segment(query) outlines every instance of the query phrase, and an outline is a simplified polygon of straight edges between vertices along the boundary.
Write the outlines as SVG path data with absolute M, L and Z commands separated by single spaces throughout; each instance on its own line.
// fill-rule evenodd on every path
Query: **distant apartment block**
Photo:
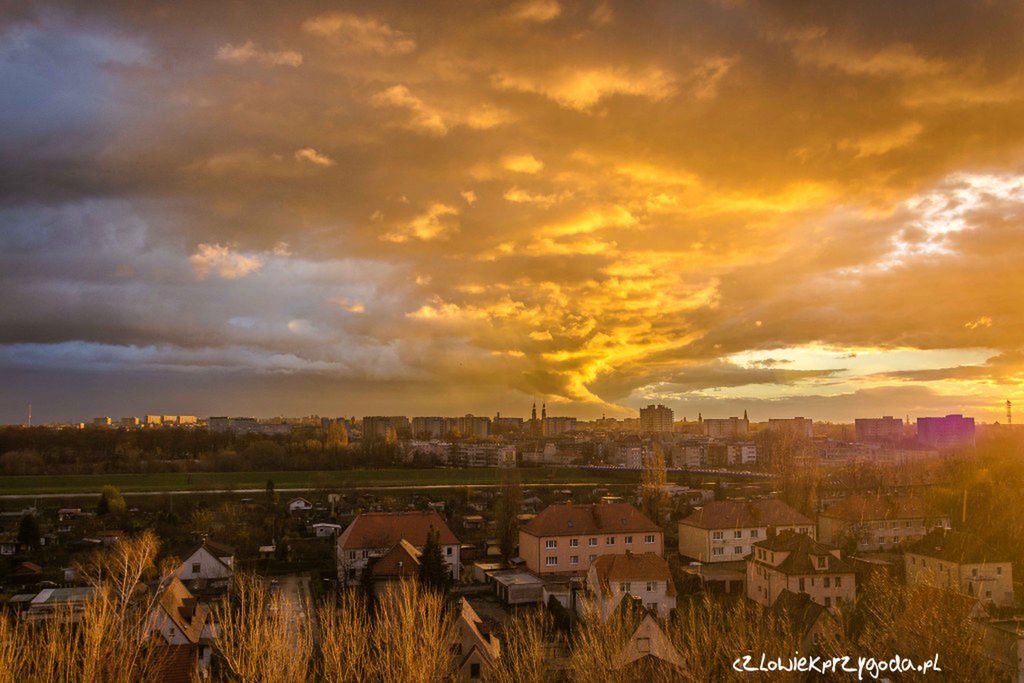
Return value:
M 93 418 L 92 422 L 92 426 L 99 427 L 108 427 L 112 425 L 112 419 L 108 416 L 101 417 L 97 417 Z
M 239 417 L 213 416 L 207 420 L 207 428 L 212 433 L 262 434 L 267 435 L 289 435 L 293 429 L 289 424 L 273 422 L 261 422 L 255 418 L 249 417 Z
M 516 417 L 502 417 L 499 412 L 492 421 L 492 432 L 496 434 L 501 434 L 513 432 L 518 432 L 522 430 L 524 426 L 524 419 Z
M 544 417 L 541 421 L 541 431 L 543 436 L 555 436 L 576 431 L 577 427 L 577 418 L 573 417 Z
M 767 430 L 777 432 L 783 432 L 811 438 L 813 437 L 813 422 L 810 418 L 800 417 L 792 418 L 772 418 L 768 420 Z
M 466 467 L 516 467 L 516 450 L 514 445 L 487 443 L 461 443 L 454 449 L 454 464 Z
M 673 431 L 673 410 L 663 405 L 659 404 L 657 405 L 650 405 L 639 410 L 639 414 L 640 432 L 653 433 L 669 432 Z
M 396 436 L 401 437 L 411 435 L 411 426 L 408 417 L 404 416 L 367 416 L 362 419 L 362 431 L 364 439 L 385 439 L 392 430 Z
M 746 563 L 747 598 L 764 606 L 772 606 L 784 591 L 808 595 L 813 602 L 828 608 L 852 602 L 856 595 L 856 575 L 852 563 L 844 559 L 839 548 L 818 542 L 809 536 L 788 531 L 755 543 Z
M 706 467 L 708 462 L 710 444 L 707 439 L 690 439 L 674 445 L 670 448 L 671 460 L 671 466 L 679 469 Z
M 971 447 L 975 446 L 975 423 L 973 417 L 965 417 L 959 414 L 953 414 L 943 417 L 929 417 L 917 418 L 917 440 L 921 443 L 941 450 Z
M 780 500 L 768 499 L 751 501 L 712 501 L 679 522 L 679 554 L 704 563 L 733 562 L 743 560 L 755 544 L 772 534 L 788 531 L 805 534 L 814 539 L 816 533 L 814 522 Z
M 913 545 L 906 549 L 904 556 L 905 574 L 908 583 L 944 587 L 997 606 L 1012 606 L 1014 602 L 1012 574 L 1012 564 L 1009 558 L 998 554 L 978 537 L 962 532 L 939 528 L 931 531 Z
M 823 542 L 841 546 L 850 543 L 855 543 L 858 551 L 870 551 L 889 550 L 906 543 L 918 541 L 935 528 L 950 528 L 950 521 L 948 516 L 932 508 L 920 498 L 914 497 L 909 498 L 854 495 L 838 502 L 819 514 L 818 522 L 819 536 Z
M 889 416 L 884 416 L 880 418 L 859 418 L 855 419 L 856 440 L 863 443 L 898 441 L 904 437 L 904 424 L 902 419 Z
M 741 439 L 746 438 L 749 428 L 749 423 L 746 418 L 732 417 L 727 418 L 709 418 L 703 420 L 703 430 L 705 435 L 713 438 L 730 439 Z
M 737 442 L 726 445 L 726 461 L 728 465 L 739 466 L 753 465 L 757 463 L 758 459 L 758 453 L 756 445 L 752 442 Z
M 519 530 L 519 555 L 524 559 L 527 569 L 538 574 L 567 573 L 584 574 L 598 558 L 604 555 L 624 555 L 628 551 L 634 553 L 652 553 L 660 557 L 664 554 L 664 535 L 660 527 L 629 504 L 621 503 L 575 505 L 571 504 L 552 504 Z

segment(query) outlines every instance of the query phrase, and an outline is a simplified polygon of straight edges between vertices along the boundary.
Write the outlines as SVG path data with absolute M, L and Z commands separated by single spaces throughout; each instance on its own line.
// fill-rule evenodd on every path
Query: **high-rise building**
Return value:
M 577 418 L 573 417 L 548 417 L 546 416 L 541 419 L 541 430 L 543 436 L 554 436 L 575 431 L 576 429 Z
M 703 429 L 705 435 L 713 438 L 736 439 L 741 439 L 747 437 L 749 426 L 749 421 L 745 418 L 733 417 L 727 418 L 714 418 L 702 419 Z
M 860 442 L 875 442 L 898 441 L 904 437 L 904 423 L 902 419 L 886 416 L 879 418 L 859 418 L 855 419 L 856 439 Z
M 363 418 L 362 423 L 363 439 L 384 439 L 388 437 L 389 430 L 394 430 L 395 435 L 400 436 L 408 436 L 411 432 L 410 422 L 407 416 L 368 416 Z
M 772 418 L 768 420 L 767 428 L 772 431 L 785 432 L 805 436 L 809 438 L 813 437 L 813 422 L 811 419 L 802 417 L 796 417 L 792 418 Z
M 917 438 L 920 443 L 939 449 L 951 449 L 975 446 L 975 428 L 974 417 L 965 417 L 960 414 L 952 414 L 944 417 L 929 417 L 917 418 Z
M 663 405 L 659 404 L 657 405 L 650 405 L 639 410 L 639 415 L 640 431 L 649 433 L 654 432 L 669 432 L 673 431 L 673 410 Z

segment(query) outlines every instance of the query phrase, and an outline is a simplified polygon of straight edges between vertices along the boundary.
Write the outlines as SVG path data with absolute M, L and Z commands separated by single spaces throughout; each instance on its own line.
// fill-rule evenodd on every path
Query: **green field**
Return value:
M 501 470 L 487 468 L 473 469 L 396 469 L 374 470 L 243 472 L 204 472 L 182 473 L 19 476 L 0 477 L 0 495 L 19 495 L 99 492 L 102 486 L 111 484 L 126 492 L 141 492 L 263 489 L 268 480 L 273 480 L 276 488 L 348 488 L 485 485 L 501 483 Z M 567 468 L 523 468 L 518 471 L 524 484 L 553 484 L 566 483 L 621 484 L 637 483 L 639 476 L 636 472 L 592 472 Z

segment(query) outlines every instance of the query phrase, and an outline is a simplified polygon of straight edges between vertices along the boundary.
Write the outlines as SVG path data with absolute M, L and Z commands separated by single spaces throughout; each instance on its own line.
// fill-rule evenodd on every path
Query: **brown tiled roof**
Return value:
M 782 501 L 775 499 L 750 501 L 715 501 L 709 502 L 680 522 L 682 524 L 707 529 L 730 529 L 775 526 L 814 526 L 812 521 Z
M 774 614 L 789 621 L 793 634 L 802 638 L 812 629 L 814 625 L 823 614 L 830 616 L 827 608 L 813 601 L 808 593 L 797 593 L 784 589 L 778 596 L 770 609 Z
M 836 556 L 832 553 L 838 549 L 816 541 L 806 534 L 787 531 L 753 544 L 754 551 L 749 555 L 756 563 L 773 568 L 787 574 L 821 574 L 854 573 L 853 565 L 845 559 Z M 757 552 L 759 548 L 775 552 L 787 552 L 787 556 L 782 562 L 775 566 L 757 560 Z M 828 568 L 819 568 L 811 557 L 828 556 Z
M 623 503 L 576 505 L 566 503 L 550 505 L 523 527 L 522 531 L 536 537 L 559 536 L 632 532 L 636 533 L 661 531 L 660 527 L 629 504 Z
M 371 572 L 374 578 L 410 578 L 418 576 L 420 567 L 420 552 L 407 541 L 403 539 L 398 542 L 374 563 Z
M 661 581 L 667 582 L 667 594 L 674 596 L 676 592 L 667 561 L 653 553 L 645 553 L 639 554 L 628 553 L 602 555 L 590 565 L 596 573 L 602 591 L 610 592 L 610 583 L 630 582 Z
M 906 552 L 923 555 L 946 561 L 961 563 L 1009 562 L 1008 558 L 997 553 L 978 537 L 968 533 L 939 528 L 931 531 L 916 543 L 909 547 Z
M 471 636 L 472 646 L 479 650 L 484 658 L 489 664 L 493 664 L 500 654 L 500 644 L 498 638 L 491 634 L 489 629 L 484 628 L 484 623 L 464 596 L 459 603 L 459 614 L 457 625 Z
M 863 496 L 855 495 L 835 503 L 821 514 L 823 516 L 857 522 L 881 520 L 912 519 L 929 519 L 943 516 L 943 514 L 930 506 L 921 497 L 903 497 Z
M 459 540 L 436 511 L 427 511 L 366 513 L 359 514 L 338 538 L 339 547 L 346 549 L 362 549 L 387 548 L 404 539 L 416 547 L 423 547 L 426 543 L 428 532 L 431 526 L 439 532 L 439 542 L 443 545 L 452 545 L 459 544 Z
M 157 590 L 159 590 L 158 605 L 169 617 L 190 643 L 197 643 L 204 627 L 207 613 L 207 608 L 199 603 L 176 576 L 172 575 L 162 581 Z
M 155 683 L 191 683 L 197 674 L 198 662 L 197 646 L 190 644 L 172 645 L 157 641 L 152 645 L 153 667 L 146 679 Z

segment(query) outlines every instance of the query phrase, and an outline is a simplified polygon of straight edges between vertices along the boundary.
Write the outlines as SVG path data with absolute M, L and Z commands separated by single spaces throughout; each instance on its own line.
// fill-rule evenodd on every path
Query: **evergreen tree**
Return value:
M 440 533 L 431 525 L 427 535 L 427 539 L 420 558 L 420 579 L 423 586 L 443 592 L 447 590 L 451 579 L 449 570 L 443 556 L 440 541 Z
M 20 520 L 17 536 L 18 542 L 33 548 L 38 548 L 40 541 L 40 530 L 37 518 L 33 513 L 27 513 L 22 516 Z
M 500 550 L 502 558 L 507 561 L 514 555 L 518 542 L 519 531 L 518 518 L 521 507 L 521 486 L 517 476 L 512 474 L 508 470 L 504 470 L 502 483 L 501 496 L 498 502 L 497 517 L 496 523 Z

